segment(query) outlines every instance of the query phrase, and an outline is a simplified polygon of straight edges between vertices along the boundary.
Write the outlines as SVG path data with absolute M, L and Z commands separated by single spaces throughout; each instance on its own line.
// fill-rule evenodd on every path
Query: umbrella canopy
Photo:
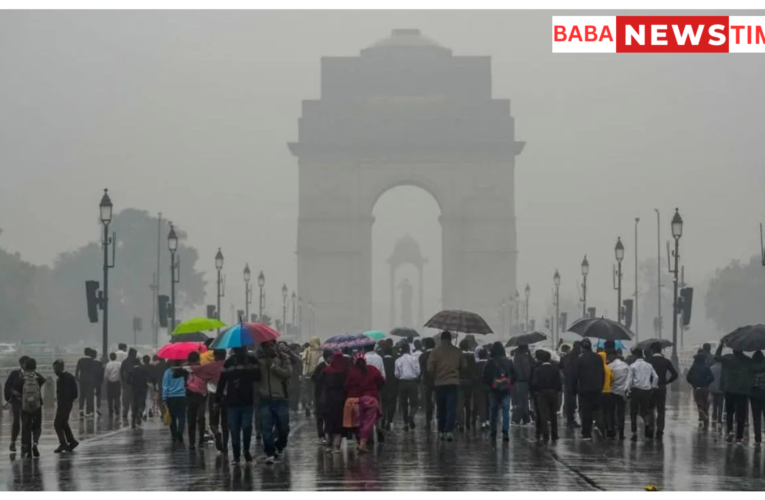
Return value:
M 659 343 L 662 349 L 669 348 L 674 344 L 672 342 L 666 339 L 660 339 L 650 338 L 640 342 L 635 346 L 645 351 L 653 344 L 657 342 Z
M 383 339 L 387 338 L 387 336 L 384 332 L 377 330 L 371 330 L 363 333 L 362 335 L 366 336 L 366 337 L 370 338 L 376 342 L 378 342 Z
M 213 318 L 196 317 L 185 321 L 176 326 L 175 330 L 171 333 L 175 335 L 192 334 L 197 332 L 213 330 L 226 327 L 226 324 L 218 320 Z
M 617 341 L 614 341 L 615 345 L 615 349 L 619 349 L 624 350 L 626 349 L 624 345 L 620 340 L 616 340 Z M 600 349 L 604 349 L 606 340 L 600 339 L 599 339 L 596 345 L 596 348 Z
M 484 335 L 493 333 L 491 329 L 482 317 L 475 313 L 459 310 L 442 310 L 431 318 L 424 326 L 430 328 L 434 328 L 454 332 L 480 334 Z
M 208 340 L 209 338 L 207 335 L 201 332 L 195 332 L 191 333 L 187 333 L 178 335 L 173 335 L 168 342 L 172 344 L 177 343 L 187 342 L 198 343 L 202 343 Z
M 266 325 L 261 323 L 254 323 L 244 322 L 233 326 L 222 333 L 211 345 L 211 349 L 229 349 L 249 346 L 257 344 L 262 344 L 269 341 L 275 340 L 280 337 L 279 333 Z
M 546 335 L 538 331 L 534 331 L 529 333 L 519 335 L 511 337 L 506 344 L 505 347 L 514 347 L 522 345 L 528 345 L 543 341 L 549 339 Z
M 343 334 L 332 337 L 326 341 L 322 346 L 323 349 L 341 350 L 346 348 L 353 349 L 366 347 L 371 345 L 375 345 L 375 341 L 372 339 L 362 334 L 354 335 Z
M 750 352 L 765 349 L 765 325 L 760 324 L 741 327 L 726 335 L 721 339 L 721 343 L 732 350 Z
M 570 326 L 568 330 L 581 336 L 605 340 L 622 340 L 631 341 L 634 335 L 623 325 L 609 319 L 603 318 L 583 318 L 576 321 Z
M 186 360 L 191 352 L 198 352 L 202 353 L 207 351 L 207 348 L 202 343 L 194 342 L 179 342 L 168 344 L 159 349 L 156 355 L 160 358 L 168 360 Z
M 403 327 L 397 327 L 390 331 L 391 336 L 408 338 L 409 337 L 420 337 L 419 333 L 415 330 L 411 328 Z

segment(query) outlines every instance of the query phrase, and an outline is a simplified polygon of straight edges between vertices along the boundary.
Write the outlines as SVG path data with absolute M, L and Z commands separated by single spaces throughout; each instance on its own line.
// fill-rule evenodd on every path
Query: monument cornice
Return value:
M 444 141 L 435 143 L 413 143 L 391 142 L 353 143 L 319 143 L 289 142 L 288 146 L 293 155 L 301 158 L 337 160 L 342 159 L 395 161 L 428 161 L 451 160 L 459 158 L 467 158 L 477 161 L 481 159 L 508 159 L 520 155 L 526 143 L 522 141 Z

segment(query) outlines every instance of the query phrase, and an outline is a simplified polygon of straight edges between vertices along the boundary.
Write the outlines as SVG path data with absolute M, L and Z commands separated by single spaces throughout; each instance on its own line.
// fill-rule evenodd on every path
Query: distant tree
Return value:
M 264 314 L 259 318 L 259 322 L 267 326 L 271 326 L 272 318 L 269 316 L 265 314 Z
M 0 248 L 0 322 L 0 339 L 7 340 L 18 340 L 23 337 L 28 338 L 39 317 L 40 313 L 35 297 L 37 278 L 42 269 L 23 261 L 18 253 L 11 254 Z
M 723 269 L 717 271 L 715 276 L 710 282 L 704 300 L 707 317 L 713 321 L 721 332 L 729 332 L 740 326 L 765 322 L 765 270 L 762 266 L 761 257 L 757 255 L 752 257 L 746 265 L 738 261 L 734 261 Z
M 137 314 L 149 317 L 153 307 L 150 286 L 157 268 L 157 238 L 160 238 L 160 293 L 169 294 L 170 286 L 170 256 L 167 246 L 166 238 L 169 231 L 169 223 L 163 221 L 162 227 L 158 229 L 158 219 L 145 211 L 134 209 L 125 209 L 114 216 L 110 229 L 116 232 L 116 267 L 109 272 L 109 322 L 113 340 L 132 339 L 132 317 Z M 99 281 L 103 289 L 103 252 L 100 242 L 92 242 L 70 253 L 61 254 L 54 265 L 50 279 L 45 307 L 55 319 L 55 327 L 70 340 L 90 340 L 99 338 L 100 325 L 89 324 L 86 317 L 84 282 L 90 279 Z M 180 260 L 179 282 L 176 286 L 177 315 L 181 318 L 183 308 L 191 308 L 203 304 L 205 283 L 202 274 L 194 269 L 199 255 L 196 249 L 186 245 L 187 235 L 180 227 L 175 228 L 180 242 L 177 254 Z

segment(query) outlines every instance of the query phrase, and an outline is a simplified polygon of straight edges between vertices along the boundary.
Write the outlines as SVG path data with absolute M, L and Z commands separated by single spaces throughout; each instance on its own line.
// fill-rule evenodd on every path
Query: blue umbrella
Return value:
M 230 349 L 255 345 L 256 343 L 255 339 L 248 328 L 243 328 L 241 322 L 223 332 L 214 340 L 210 347 L 211 350 L 220 349 Z
M 615 349 L 618 349 L 625 350 L 626 348 L 620 340 L 616 340 L 615 343 Z M 605 340 L 600 339 L 597 344 L 597 348 L 601 349 L 605 348 Z
M 371 345 L 375 345 L 375 341 L 372 339 L 362 334 L 352 335 L 344 334 L 332 337 L 325 342 L 322 347 L 325 349 L 334 349 L 341 350 L 347 348 L 351 349 L 362 348 Z

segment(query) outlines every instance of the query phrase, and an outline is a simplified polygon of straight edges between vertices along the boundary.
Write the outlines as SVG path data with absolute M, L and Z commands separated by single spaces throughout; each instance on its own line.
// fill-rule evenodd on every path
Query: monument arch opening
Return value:
M 492 98 L 490 57 L 480 56 L 458 56 L 414 29 L 394 30 L 390 36 L 362 50 L 358 57 L 324 57 L 321 61 L 321 99 L 303 101 L 298 141 L 288 144 L 299 163 L 299 204 L 297 256 L 297 290 L 303 301 L 313 303 L 314 334 L 323 336 L 372 328 L 372 259 L 373 207 L 378 198 L 391 188 L 405 183 L 429 191 L 439 205 L 442 236 L 442 307 L 477 311 L 498 331 L 499 321 L 496 304 L 516 291 L 516 244 L 514 190 L 515 157 L 520 154 L 525 143 L 516 141 L 509 100 Z

